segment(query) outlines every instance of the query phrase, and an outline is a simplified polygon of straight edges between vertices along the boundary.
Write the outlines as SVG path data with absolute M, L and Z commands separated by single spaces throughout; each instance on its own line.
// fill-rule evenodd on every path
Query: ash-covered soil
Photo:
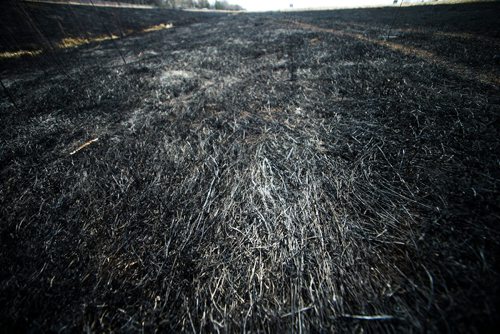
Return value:
M 498 308 L 500 94 L 499 89 L 499 26 L 494 24 L 500 3 L 298 13 L 218 15 L 207 14 L 165 30 L 156 31 L 0 63 L 2 84 L 0 107 L 0 325 L 5 331 L 188 332 L 481 332 L 496 329 Z

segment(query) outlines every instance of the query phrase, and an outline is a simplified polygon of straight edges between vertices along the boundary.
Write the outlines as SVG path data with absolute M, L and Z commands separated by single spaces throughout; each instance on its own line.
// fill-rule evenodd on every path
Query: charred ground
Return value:
M 0 324 L 3 328 L 31 331 L 155 331 L 350 331 L 475 332 L 494 328 L 498 310 L 499 126 L 498 58 L 500 41 L 497 21 L 498 3 L 465 5 L 295 13 L 221 15 L 165 11 L 144 25 L 173 22 L 173 29 L 128 35 L 117 39 L 59 51 L 46 46 L 41 56 L 0 61 L 4 89 L 1 94 Z M 63 7 L 37 4 L 45 11 L 32 11 L 32 17 L 53 11 L 59 18 Z M 48 23 L 46 36 L 55 41 L 61 37 Z M 71 155 L 83 143 L 97 138 L 95 142 Z M 25 37 L 31 46 L 40 39 Z M 86 33 L 101 34 L 87 26 Z

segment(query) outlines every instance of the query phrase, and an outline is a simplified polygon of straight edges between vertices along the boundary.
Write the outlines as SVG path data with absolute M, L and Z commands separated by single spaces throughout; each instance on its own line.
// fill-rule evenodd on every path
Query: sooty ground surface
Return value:
M 174 28 L 137 34 L 65 50 L 48 50 L 36 57 L 1 61 L 3 89 L 0 102 L 0 220 L 0 323 L 3 329 L 26 331 L 84 331 L 293 332 L 362 332 L 472 332 L 493 329 L 498 320 L 499 126 L 499 26 L 495 24 L 499 3 L 299 13 L 213 15 L 190 13 L 196 20 L 179 21 Z M 166 22 L 175 22 L 180 12 L 163 12 Z

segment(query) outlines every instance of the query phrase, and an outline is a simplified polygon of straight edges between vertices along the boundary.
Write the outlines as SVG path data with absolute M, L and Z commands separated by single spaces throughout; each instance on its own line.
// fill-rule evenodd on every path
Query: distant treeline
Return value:
M 156 5 L 167 8 L 197 8 L 201 9 L 205 8 L 209 9 L 226 10 L 239 10 L 243 9 L 241 6 L 232 4 L 225 0 L 221 1 L 216 1 L 212 4 L 207 0 L 107 0 L 113 2 L 117 2 L 137 4 Z

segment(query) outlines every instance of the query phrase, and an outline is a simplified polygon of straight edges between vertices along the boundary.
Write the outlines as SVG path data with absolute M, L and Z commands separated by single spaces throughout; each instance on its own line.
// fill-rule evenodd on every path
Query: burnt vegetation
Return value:
M 34 21 L 23 27 L 22 12 L 10 12 L 2 29 L 2 51 L 42 48 L 41 55 L 0 60 L 2 87 L 0 99 L 0 326 L 5 331 L 50 332 L 88 331 L 287 332 L 482 332 L 494 329 L 498 319 L 499 127 L 500 123 L 498 2 L 481 4 L 291 13 L 239 14 L 82 7 L 24 3 L 23 8 Z M 76 36 L 83 30 L 87 35 L 116 34 L 119 38 L 63 49 L 50 47 L 63 37 Z M 141 28 L 171 22 L 172 28 L 142 33 Z M 93 23 L 96 17 L 105 18 L 105 26 Z M 50 20 L 61 20 L 64 32 Z M 136 32 L 119 34 L 119 28 Z

